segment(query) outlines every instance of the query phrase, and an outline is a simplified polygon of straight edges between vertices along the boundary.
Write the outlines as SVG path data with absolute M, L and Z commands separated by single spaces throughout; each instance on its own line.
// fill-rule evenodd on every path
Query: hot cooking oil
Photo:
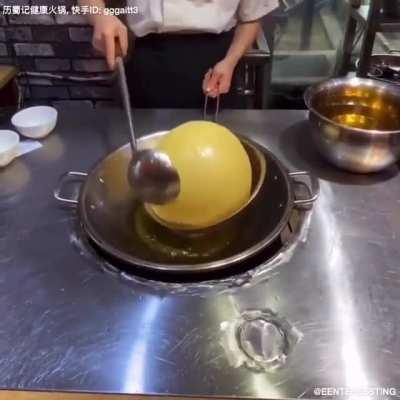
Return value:
M 353 128 L 357 128 L 367 130 L 379 130 L 386 131 L 397 130 L 400 124 L 398 111 L 391 107 L 386 106 L 380 102 L 375 102 L 377 103 L 361 105 L 363 104 L 327 104 L 320 108 L 321 114 L 338 123 Z

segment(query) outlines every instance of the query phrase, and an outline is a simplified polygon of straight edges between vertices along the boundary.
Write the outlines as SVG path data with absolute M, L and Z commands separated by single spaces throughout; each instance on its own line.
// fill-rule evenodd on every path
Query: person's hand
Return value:
M 110 69 L 115 69 L 116 56 L 126 56 L 128 49 L 128 31 L 126 26 L 115 16 L 103 15 L 92 16 L 92 20 L 91 20 L 94 30 L 92 43 L 95 49 L 101 52 L 106 57 L 107 63 Z M 120 50 L 115 47 L 119 43 Z M 118 54 L 119 50 L 123 54 Z
M 206 74 L 203 81 L 203 92 L 211 97 L 216 97 L 221 94 L 225 94 L 230 91 L 232 79 L 235 67 L 235 64 L 225 59 L 215 65 L 214 68 L 210 69 Z

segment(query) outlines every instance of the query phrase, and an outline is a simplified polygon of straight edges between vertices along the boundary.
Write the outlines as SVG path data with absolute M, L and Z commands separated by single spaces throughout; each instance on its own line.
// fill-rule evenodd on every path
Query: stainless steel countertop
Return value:
M 263 279 L 233 286 L 227 290 L 212 290 L 206 285 L 197 291 L 176 290 L 170 285 L 145 284 L 106 272 L 77 245 L 74 212 L 60 207 L 51 196 L 60 175 L 68 170 L 88 171 L 95 162 L 127 141 L 122 111 L 116 110 L 93 110 L 63 109 L 55 132 L 43 142 L 44 147 L 20 158 L 0 173 L 0 388 L 43 389 L 146 394 L 176 394 L 206 396 L 247 396 L 257 398 L 319 398 L 316 387 L 357 388 L 369 386 L 391 388 L 400 385 L 400 182 L 397 165 L 382 174 L 371 176 L 350 175 L 330 167 L 315 154 L 309 138 L 309 128 L 304 111 L 223 111 L 220 122 L 265 145 L 283 160 L 290 169 L 310 170 L 321 179 L 321 195 L 311 214 L 307 240 L 298 244 L 289 260 L 283 262 Z M 257 371 L 240 363 L 227 349 L 222 327 L 237 319 L 244 311 L 267 309 L 277 314 L 295 328 L 300 340 L 281 369 Z M 183 121 L 202 118 L 198 111 L 140 111 L 136 112 L 139 133 L 144 134 L 167 129 Z

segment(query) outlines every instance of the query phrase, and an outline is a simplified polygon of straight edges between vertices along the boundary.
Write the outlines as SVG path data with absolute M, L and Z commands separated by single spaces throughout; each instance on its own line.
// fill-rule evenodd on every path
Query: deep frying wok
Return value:
M 79 172 L 69 172 L 63 175 L 55 192 L 55 198 L 64 204 L 77 206 L 78 215 L 83 229 L 94 243 L 113 258 L 133 267 L 167 273 L 195 273 L 220 270 L 237 264 L 255 255 L 275 241 L 287 223 L 291 212 L 294 207 L 310 206 L 318 196 L 318 182 L 305 172 L 289 173 L 279 160 L 268 150 L 246 139 L 241 139 L 250 156 L 252 151 L 259 151 L 265 159 L 267 168 L 258 194 L 248 206 L 232 218 L 210 230 L 187 235 L 169 229 L 159 224 L 150 217 L 142 205 L 135 199 L 133 191 L 126 180 L 126 172 L 130 159 L 130 146 L 126 145 L 113 152 L 101 161 L 87 174 Z M 309 199 L 296 201 L 293 188 L 295 176 L 308 176 L 312 183 Z M 78 199 L 67 198 L 61 194 L 65 185 L 69 180 L 82 180 Z M 140 138 L 138 145 L 144 148 L 153 147 L 165 132 L 160 132 Z

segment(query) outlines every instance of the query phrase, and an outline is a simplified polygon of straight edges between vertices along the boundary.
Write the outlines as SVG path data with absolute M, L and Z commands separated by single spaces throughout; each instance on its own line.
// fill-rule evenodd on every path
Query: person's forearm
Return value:
M 235 31 L 234 38 L 226 56 L 226 60 L 236 66 L 239 61 L 243 56 L 246 53 L 256 40 L 260 31 L 261 27 L 261 23 L 258 21 L 254 21 L 256 22 L 244 23 L 238 25 Z
M 94 6 L 99 8 L 100 9 L 104 9 L 105 7 L 105 1 L 103 0 L 78 0 L 78 4 L 81 6 Z M 93 19 L 94 15 L 92 15 L 88 14 L 88 18 L 89 22 L 93 24 Z

